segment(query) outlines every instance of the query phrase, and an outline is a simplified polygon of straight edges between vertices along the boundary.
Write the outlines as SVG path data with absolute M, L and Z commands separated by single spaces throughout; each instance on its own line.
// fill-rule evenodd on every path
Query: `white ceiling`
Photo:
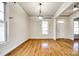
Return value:
M 74 2 L 71 6 L 64 11 L 60 16 L 69 16 L 73 14 L 75 12 L 77 11 L 74 11 L 73 12 L 74 5 L 78 4 L 77 5 L 79 8 L 79 3 L 78 2 Z M 77 12 L 78 11 L 79 11 L 78 9 Z
M 53 16 L 55 13 L 60 7 L 63 3 L 64 2 L 42 2 L 42 8 L 41 6 L 42 13 L 41 14 L 45 16 Z M 27 13 L 28 15 L 33 16 L 38 16 L 39 15 L 39 11 L 40 5 L 39 7 L 39 2 L 19 2 L 19 3 L 22 7 Z

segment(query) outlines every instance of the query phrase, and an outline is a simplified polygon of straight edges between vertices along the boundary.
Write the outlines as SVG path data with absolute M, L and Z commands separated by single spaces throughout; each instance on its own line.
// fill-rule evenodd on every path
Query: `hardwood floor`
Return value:
M 79 44 L 75 43 L 75 41 L 70 40 L 66 39 L 62 40 L 63 39 L 59 40 L 56 40 L 56 41 L 52 39 L 45 39 L 47 40 L 43 39 L 36 39 L 38 40 L 34 39 L 33 40 L 31 39 L 27 41 L 18 47 L 8 54 L 6 55 L 9 56 L 70 56 L 79 55 L 78 50 L 78 46 L 77 45 Z M 78 42 L 77 40 L 76 42 Z

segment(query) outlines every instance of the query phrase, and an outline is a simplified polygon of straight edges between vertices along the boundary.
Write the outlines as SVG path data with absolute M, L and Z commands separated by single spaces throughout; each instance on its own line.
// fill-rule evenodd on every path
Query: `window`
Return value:
M 48 21 L 42 21 L 42 34 L 47 35 L 48 33 Z
M 79 21 L 74 21 L 74 34 L 79 34 Z
M 5 25 L 6 23 L 4 19 L 4 3 L 2 2 L 0 2 L 0 43 L 5 41 L 5 27 L 6 29 Z

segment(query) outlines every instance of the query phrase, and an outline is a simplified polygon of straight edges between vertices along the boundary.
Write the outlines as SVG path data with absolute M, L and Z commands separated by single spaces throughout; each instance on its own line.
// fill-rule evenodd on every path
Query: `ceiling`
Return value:
M 44 16 L 53 16 L 55 13 L 60 7 L 63 3 L 64 2 L 42 2 L 41 11 L 42 11 L 41 15 Z M 39 2 L 19 2 L 19 3 L 21 6 L 29 16 L 39 16 L 39 11 L 40 9 Z
M 73 12 L 74 5 L 77 5 L 79 9 L 79 2 L 75 2 L 65 10 L 60 16 L 69 16 L 73 14 L 75 12 L 77 11 L 74 11 Z M 77 12 L 78 11 L 79 11 L 78 9 Z

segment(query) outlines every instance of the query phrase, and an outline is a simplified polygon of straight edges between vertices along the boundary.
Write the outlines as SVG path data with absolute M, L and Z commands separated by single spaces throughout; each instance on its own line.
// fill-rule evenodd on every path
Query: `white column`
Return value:
M 56 39 L 56 19 L 54 17 L 53 22 L 53 37 L 55 41 Z

